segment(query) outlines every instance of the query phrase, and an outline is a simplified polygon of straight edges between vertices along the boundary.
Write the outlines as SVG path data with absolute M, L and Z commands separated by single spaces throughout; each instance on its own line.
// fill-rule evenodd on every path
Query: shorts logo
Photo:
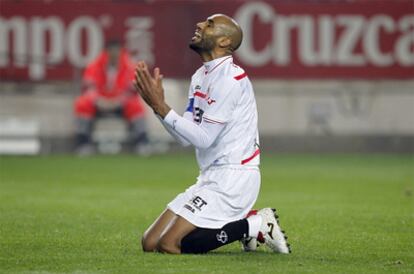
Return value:
M 196 209 L 199 211 L 201 211 L 204 206 L 207 205 L 207 202 L 203 200 L 200 196 L 197 196 L 192 199 L 186 204 L 185 203 L 184 208 L 188 209 L 189 210 L 193 213 L 195 213 Z
M 195 212 L 194 208 L 187 204 L 185 204 L 184 207 L 185 208 L 189 210 L 193 213 L 195 213 Z
M 223 230 L 218 234 L 216 236 L 217 240 L 222 243 L 224 244 L 228 241 L 228 237 L 227 233 Z
M 190 201 L 194 207 L 200 211 L 201 211 L 202 207 L 208 204 L 207 203 L 207 202 L 203 200 L 200 196 L 197 196 L 195 197 Z

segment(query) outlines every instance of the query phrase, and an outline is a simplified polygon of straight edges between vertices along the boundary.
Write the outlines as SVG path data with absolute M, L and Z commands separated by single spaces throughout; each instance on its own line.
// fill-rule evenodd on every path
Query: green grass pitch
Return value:
M 128 156 L 99 156 L 88 158 L 79 158 L 71 156 L 27 157 L 0 157 L 0 273 L 285 273 L 414 273 L 414 160 L 413 156 L 389 155 L 281 155 L 263 154 L 262 159 L 262 188 L 256 207 L 274 206 L 278 209 L 282 226 L 287 232 L 293 251 L 291 255 L 279 255 L 268 252 L 264 247 L 254 253 L 242 253 L 237 242 L 206 255 L 181 255 L 145 254 L 140 250 L 139 239 L 145 229 L 177 194 L 193 183 L 198 172 L 194 157 L 185 154 L 143 158 Z

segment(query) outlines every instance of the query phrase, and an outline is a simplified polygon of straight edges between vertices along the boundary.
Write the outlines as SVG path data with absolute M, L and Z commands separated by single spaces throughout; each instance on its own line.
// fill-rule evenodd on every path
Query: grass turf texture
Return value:
M 145 254 L 141 251 L 138 239 L 146 228 L 163 209 L 168 202 L 195 180 L 197 169 L 193 155 L 171 155 L 146 158 L 127 156 L 80 158 L 68 156 L 36 157 L 0 157 L 0 271 L 5 273 L 58 272 L 94 273 L 98 272 L 113 273 L 414 273 L 414 158 L 409 156 L 313 155 L 265 155 L 262 159 L 262 188 L 256 207 L 273 206 L 278 208 L 282 226 L 288 233 L 293 250 L 291 255 L 277 255 L 263 250 L 253 253 L 242 253 L 237 242 L 206 255 L 185 255 L 177 256 L 157 254 Z

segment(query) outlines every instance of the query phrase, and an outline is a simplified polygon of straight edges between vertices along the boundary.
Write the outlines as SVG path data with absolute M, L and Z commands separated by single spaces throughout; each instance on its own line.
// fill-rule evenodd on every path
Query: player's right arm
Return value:
M 196 148 L 200 148 L 204 149 L 210 147 L 223 129 L 226 123 L 206 122 L 202 122 L 201 124 L 197 124 L 192 121 L 187 119 L 182 116 L 178 115 L 175 111 L 171 109 L 168 113 L 163 120 L 163 123 L 166 123 L 171 129 L 174 133 L 178 135 Z
M 154 69 L 154 77 L 149 73 L 147 65 L 143 61 L 137 63 L 136 74 L 136 78 L 134 83 L 138 91 L 141 91 L 141 95 L 144 100 L 153 110 L 159 116 L 165 121 L 178 136 L 181 136 L 192 145 L 198 148 L 206 148 L 211 145 L 225 126 L 225 122 L 220 122 L 213 121 L 201 122 L 199 125 L 179 115 L 166 104 L 164 94 L 164 90 L 162 84 L 162 76 L 158 67 Z M 229 98 L 234 96 L 225 96 Z
M 175 140 L 183 146 L 186 147 L 191 145 L 191 144 L 184 136 L 180 135 L 180 133 L 174 130 L 171 125 L 170 125 L 162 118 L 158 115 L 157 116 L 157 117 L 160 121 L 169 134 L 174 137 Z M 193 94 L 194 94 L 193 86 L 195 86 L 192 84 L 194 75 L 193 75 L 191 83 L 188 92 L 188 101 L 187 106 L 182 116 L 185 119 L 189 121 L 193 121 L 194 98 Z
M 212 145 L 224 128 L 227 123 L 233 118 L 233 112 L 237 105 L 241 90 L 237 81 L 232 78 L 223 78 L 215 84 L 210 86 L 209 98 L 211 99 L 211 103 L 203 103 L 201 107 L 203 108 L 202 113 L 199 118 L 197 123 L 191 120 L 186 119 L 176 113 L 174 110 L 170 109 L 163 119 L 163 123 L 168 124 L 171 130 L 186 140 L 196 148 L 206 149 Z
M 177 132 L 167 123 L 161 117 L 157 115 L 157 117 L 160 121 L 169 134 L 175 138 L 175 140 L 185 147 L 191 145 L 191 143 Z M 192 111 L 194 100 L 193 98 L 189 98 L 189 102 L 185 112 L 184 113 L 182 117 L 187 120 L 192 121 L 193 117 Z

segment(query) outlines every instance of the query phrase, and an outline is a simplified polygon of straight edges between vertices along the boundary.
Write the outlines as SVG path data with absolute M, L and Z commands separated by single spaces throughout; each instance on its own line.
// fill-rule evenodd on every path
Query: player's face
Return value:
M 203 22 L 200 22 L 196 25 L 196 29 L 194 35 L 191 39 L 189 46 L 193 49 L 197 51 L 211 51 L 215 46 L 216 41 L 215 28 L 215 23 L 213 15 L 212 17 L 207 18 L 207 20 Z

